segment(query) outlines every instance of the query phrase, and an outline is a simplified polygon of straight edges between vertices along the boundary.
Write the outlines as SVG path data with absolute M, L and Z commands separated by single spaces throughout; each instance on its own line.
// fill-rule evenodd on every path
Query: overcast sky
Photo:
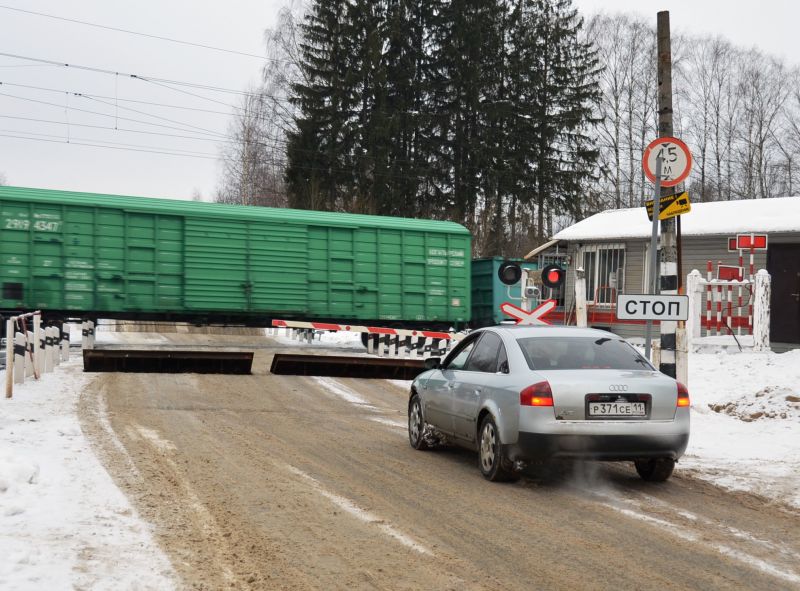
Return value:
M 128 74 L 180 82 L 188 82 L 241 91 L 258 81 L 264 60 L 193 47 L 17 12 L 0 7 L 0 52 L 119 72 L 115 75 L 49 65 L 0 56 L 0 171 L 12 185 L 189 199 L 195 190 L 210 200 L 218 181 L 219 135 L 226 135 L 232 107 L 240 98 L 235 94 L 132 79 Z M 1 5 L 254 54 L 263 54 L 263 31 L 275 23 L 277 12 L 286 0 L 227 0 L 223 2 L 168 0 L 109 1 L 105 0 L 0 0 Z M 796 41 L 796 23 L 800 10 L 794 1 L 762 0 L 758 3 L 711 0 L 671 0 L 667 2 L 643 2 L 639 0 L 574 0 L 577 7 L 588 15 L 600 10 L 608 12 L 635 12 L 655 22 L 656 11 L 669 8 L 673 32 L 721 35 L 742 46 L 754 46 L 794 64 L 800 63 L 800 45 Z M 192 152 L 191 157 L 146 152 Z M 114 145 L 117 149 L 80 145 L 97 144 Z M 78 97 L 70 93 L 90 94 L 93 98 Z M 148 104 L 162 103 L 176 108 Z

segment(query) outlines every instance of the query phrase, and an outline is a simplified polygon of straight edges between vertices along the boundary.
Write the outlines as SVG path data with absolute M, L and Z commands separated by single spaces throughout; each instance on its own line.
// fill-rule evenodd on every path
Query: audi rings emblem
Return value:
M 628 390 L 628 386 L 623 384 L 617 384 L 615 385 L 610 385 L 609 387 L 609 391 L 616 392 L 627 392 Z

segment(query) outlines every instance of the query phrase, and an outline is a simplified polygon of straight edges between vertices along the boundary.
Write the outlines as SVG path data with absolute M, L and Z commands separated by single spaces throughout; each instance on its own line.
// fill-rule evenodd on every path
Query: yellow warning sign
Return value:
M 661 197 L 659 201 L 659 214 L 658 219 L 663 220 L 687 213 L 691 211 L 691 204 L 689 198 L 688 192 L 681 192 L 683 193 Z M 654 200 L 646 200 L 645 205 L 648 217 L 652 222 L 653 216 L 653 208 Z

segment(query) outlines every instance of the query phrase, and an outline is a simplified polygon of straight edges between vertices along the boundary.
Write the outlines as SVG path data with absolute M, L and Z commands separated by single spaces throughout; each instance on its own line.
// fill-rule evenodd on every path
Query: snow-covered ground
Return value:
M 689 447 L 679 465 L 682 470 L 689 470 L 695 475 L 727 488 L 752 492 L 800 507 L 800 349 L 783 353 L 695 353 L 690 355 L 689 388 L 693 413 Z
M 78 396 L 89 380 L 82 374 L 81 359 L 73 353 L 73 358 L 37 382 L 30 380 L 14 387 L 13 399 L 0 398 L 0 558 L 0 588 L 5 590 L 118 589 L 168 589 L 173 587 L 171 565 L 152 539 L 149 526 L 141 520 L 96 457 L 80 426 L 77 416 Z M 0 373 L 0 383 L 4 383 L 5 371 Z
M 0 557 L 0 589 L 172 589 L 172 567 L 153 541 L 149 527 L 138 516 L 97 459 L 76 418 L 78 397 L 88 382 L 80 369 L 80 357 L 75 357 L 38 381 L 16 386 L 13 399 L 0 399 Z M 691 353 L 689 386 L 692 403 L 692 433 L 689 447 L 678 469 L 730 489 L 751 491 L 770 499 L 800 507 L 800 349 L 786 353 Z M 363 350 L 357 336 L 350 333 L 327 333 L 317 344 Z M 283 344 L 300 342 L 280 336 Z

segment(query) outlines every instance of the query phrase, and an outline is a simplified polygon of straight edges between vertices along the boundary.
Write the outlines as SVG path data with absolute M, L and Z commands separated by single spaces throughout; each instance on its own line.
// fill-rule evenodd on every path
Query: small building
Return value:
M 681 260 L 679 272 L 685 285 L 687 275 L 696 268 L 705 278 L 708 261 L 713 262 L 713 274 L 717 276 L 719 266 L 738 267 L 740 254 L 744 254 L 744 276 L 749 275 L 750 251 L 731 250 L 729 240 L 739 234 L 767 234 L 767 249 L 753 252 L 755 270 L 766 269 L 772 278 L 771 316 L 770 329 L 772 342 L 800 344 L 800 197 L 777 198 L 714 202 L 693 204 L 691 211 L 681 217 Z M 617 295 L 648 293 L 649 255 L 652 226 L 643 207 L 601 212 L 564 229 L 554 235 L 552 243 L 563 248 L 566 244 L 570 269 L 583 268 L 586 276 L 586 294 L 589 324 L 629 337 L 644 336 L 642 322 L 622 322 L 615 317 Z M 563 311 L 565 322 L 574 321 L 574 273 L 568 272 Z

